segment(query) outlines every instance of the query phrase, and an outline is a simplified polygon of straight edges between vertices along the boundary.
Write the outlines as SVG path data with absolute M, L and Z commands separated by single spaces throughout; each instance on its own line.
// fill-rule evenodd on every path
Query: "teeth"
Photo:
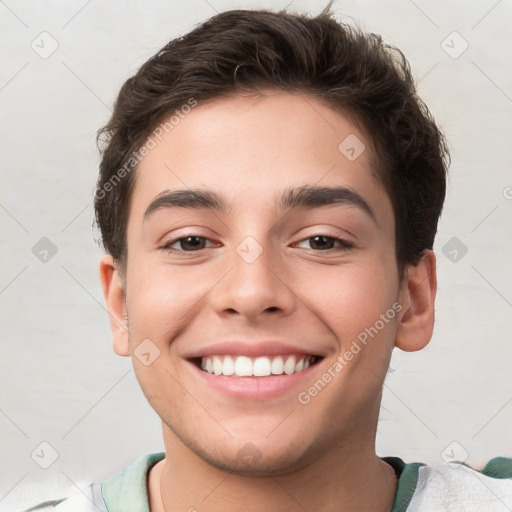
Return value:
M 230 356 L 225 356 L 223 361 L 222 372 L 223 375 L 228 376 L 233 375 L 235 372 L 235 364 L 232 357 Z
M 288 375 L 293 374 L 295 370 L 295 366 L 296 362 L 294 356 L 289 356 L 284 364 L 284 372 Z
M 267 376 L 271 374 L 271 360 L 267 357 L 259 357 L 254 361 L 253 366 L 253 376 Z
M 235 364 L 235 368 L 234 368 L 236 376 L 251 376 L 253 373 L 253 366 L 252 361 L 249 357 L 241 356 L 236 358 Z
M 246 356 L 222 356 L 216 355 L 201 358 L 201 369 L 211 374 L 229 376 L 251 376 L 262 377 L 272 375 L 280 375 L 285 374 L 290 375 L 307 369 L 315 360 L 315 356 L 293 356 L 295 355 L 267 357 L 265 356 L 255 358 L 251 358 Z
M 223 365 L 221 360 L 218 356 L 214 356 L 213 359 L 213 373 L 216 375 L 221 375 L 222 373 L 222 369 Z
M 284 366 L 283 359 L 281 356 L 276 356 L 278 357 L 273 358 L 271 365 L 271 373 L 276 375 L 280 375 L 282 374 L 284 370 Z

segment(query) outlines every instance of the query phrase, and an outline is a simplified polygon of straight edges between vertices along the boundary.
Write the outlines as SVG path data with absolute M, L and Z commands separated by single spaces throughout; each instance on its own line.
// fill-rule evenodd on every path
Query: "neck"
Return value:
M 267 510 L 273 512 L 287 512 L 291 510 L 321 510 L 326 512 L 353 511 L 390 512 L 395 497 L 397 482 L 393 468 L 376 456 L 373 442 L 366 445 L 351 443 L 329 450 L 328 454 L 285 474 L 266 476 L 243 476 L 218 469 L 208 464 L 193 453 L 171 432 L 164 426 L 166 458 L 151 469 L 149 481 L 150 512 L 168 512 L 187 511 L 232 512 L 239 511 L 241 507 L 248 512 Z

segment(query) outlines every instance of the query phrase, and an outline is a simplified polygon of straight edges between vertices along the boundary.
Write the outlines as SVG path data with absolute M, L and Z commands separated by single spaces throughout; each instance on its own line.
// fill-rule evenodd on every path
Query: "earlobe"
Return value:
M 106 253 L 100 260 L 99 271 L 101 283 L 109 317 L 113 339 L 113 348 L 116 353 L 121 356 L 130 356 L 128 330 L 126 312 L 125 292 L 117 269 L 112 256 Z
M 434 310 L 437 287 L 436 266 L 435 254 L 430 250 L 426 250 L 417 265 L 409 265 L 406 270 L 400 293 L 400 302 L 403 308 L 399 321 L 394 345 L 404 351 L 415 351 L 420 350 L 426 346 L 432 337 L 434 322 Z

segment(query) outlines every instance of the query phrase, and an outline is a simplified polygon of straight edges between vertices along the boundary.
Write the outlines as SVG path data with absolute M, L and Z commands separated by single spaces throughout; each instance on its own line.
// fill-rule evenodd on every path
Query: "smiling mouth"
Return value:
M 285 375 L 290 375 L 304 371 L 319 361 L 323 357 L 312 355 L 289 355 L 267 356 L 252 357 L 229 355 L 216 355 L 199 358 L 194 358 L 193 361 L 201 370 L 209 374 L 219 376 L 244 377 L 261 377 Z

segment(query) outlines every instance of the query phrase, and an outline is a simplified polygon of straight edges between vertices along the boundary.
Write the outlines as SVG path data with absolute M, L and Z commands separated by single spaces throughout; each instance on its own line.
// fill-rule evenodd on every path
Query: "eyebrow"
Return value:
M 369 216 L 377 223 L 376 216 L 369 204 L 360 194 L 350 188 L 339 186 L 327 187 L 307 186 L 285 189 L 278 202 L 279 208 L 286 211 L 294 209 L 319 207 L 339 204 L 357 207 Z M 157 211 L 168 208 L 210 209 L 218 212 L 225 213 L 230 210 L 232 204 L 222 195 L 212 190 L 198 189 L 184 189 L 180 190 L 166 190 L 159 194 L 147 207 L 144 214 L 144 222 Z

